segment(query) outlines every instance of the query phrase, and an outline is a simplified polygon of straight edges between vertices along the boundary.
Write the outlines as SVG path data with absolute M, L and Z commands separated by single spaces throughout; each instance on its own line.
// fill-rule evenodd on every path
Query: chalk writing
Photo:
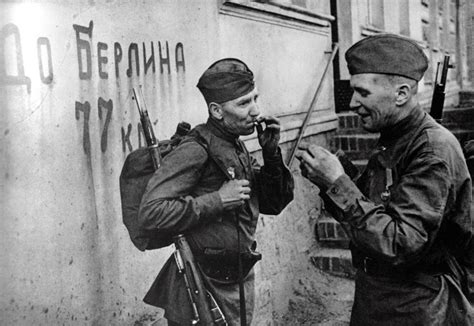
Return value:
M 74 24 L 73 23 L 73 27 L 76 33 L 76 37 L 77 53 L 79 69 L 79 79 L 84 80 L 91 79 L 92 73 L 91 68 L 92 64 L 91 55 L 91 49 L 90 42 L 80 38 L 81 33 L 87 34 L 90 39 L 92 37 L 93 25 L 93 21 L 90 21 L 89 26 L 87 27 Z M 84 72 L 84 66 L 82 54 L 84 50 L 85 54 L 85 58 L 86 62 L 85 66 L 86 70 Z
M 103 116 L 102 112 L 104 108 L 107 112 L 105 119 L 105 120 L 101 137 L 101 152 L 105 152 L 107 148 L 107 140 L 108 130 L 112 115 L 113 108 L 113 104 L 112 100 L 107 101 L 105 100 L 101 97 L 99 97 L 98 102 L 98 116 L 101 121 Z
M 52 63 L 51 46 L 48 38 L 43 37 L 39 37 L 37 41 L 37 49 L 39 66 L 40 76 L 41 81 L 45 84 L 51 84 L 53 80 L 53 70 Z M 43 51 L 40 49 L 45 48 L 46 52 L 47 58 L 48 75 L 46 76 L 44 72 L 43 56 L 42 55 Z
M 108 74 L 107 72 L 103 70 L 103 64 L 107 64 L 108 60 L 109 59 L 105 56 L 102 56 L 102 51 L 106 51 L 108 49 L 108 45 L 106 43 L 98 42 L 97 46 L 98 64 L 99 77 L 102 79 L 106 79 L 108 78 Z
M 98 116 L 99 120 L 103 120 L 103 126 L 101 136 L 100 145 L 102 153 L 107 151 L 108 132 L 113 112 L 113 100 L 106 100 L 99 96 L 97 103 L 98 112 Z M 89 129 L 91 106 L 87 100 L 83 103 L 76 101 L 75 104 L 75 117 L 79 122 L 82 113 L 84 118 L 83 125 L 83 146 L 84 152 L 90 156 L 91 150 L 90 129 Z M 105 114 L 102 112 L 106 111 Z
M 126 47 L 118 42 L 108 43 L 100 41 L 93 44 L 94 21 L 90 20 L 87 26 L 72 24 L 75 35 L 77 60 L 78 64 L 78 76 L 80 80 L 89 81 L 93 79 L 93 63 L 97 69 L 98 77 L 102 80 L 107 80 L 115 75 L 116 80 L 120 78 L 121 73 L 130 78 L 137 76 L 157 73 L 158 64 L 160 74 L 185 73 L 186 67 L 185 63 L 184 46 L 182 42 L 177 42 L 174 47 L 166 40 L 136 42 L 132 42 Z M 27 86 L 27 92 L 31 93 L 31 80 L 25 73 L 20 30 L 15 24 L 5 24 L 0 31 L 0 85 L 6 85 Z M 40 81 L 46 85 L 52 85 L 58 74 L 54 72 L 52 46 L 51 41 L 46 37 L 38 37 L 36 41 L 36 48 Z M 85 154 L 90 157 L 92 149 L 90 124 L 91 116 L 91 102 L 83 100 L 75 101 L 75 118 L 82 133 L 82 146 Z M 113 101 L 99 96 L 97 100 L 98 118 L 100 122 L 100 147 L 102 154 L 108 150 L 108 141 L 114 107 Z M 131 122 L 121 128 L 122 152 L 133 151 L 132 134 L 134 142 L 137 135 L 138 147 L 146 146 L 143 136 L 142 124 L 136 123 L 136 130 Z M 113 59 L 113 66 L 109 67 Z
M 151 54 L 148 60 L 148 62 L 146 58 L 146 51 L 145 42 L 143 42 L 143 54 L 144 68 L 144 72 L 146 75 L 149 68 L 151 64 L 152 68 L 152 72 L 155 73 L 155 66 L 154 49 L 153 42 L 150 42 L 151 48 Z
M 143 66 L 140 61 L 140 50 L 139 43 L 133 42 L 128 45 L 127 54 L 128 58 L 123 58 L 123 46 L 118 42 L 114 42 L 113 51 L 115 74 L 116 78 L 119 78 L 120 72 L 120 65 L 124 59 L 127 59 L 128 66 L 125 72 L 127 77 L 138 76 L 142 73 L 145 75 L 151 71 L 154 75 L 156 71 L 155 46 L 153 42 L 150 42 L 150 53 L 147 57 L 147 47 L 145 42 L 141 43 Z M 94 22 L 90 21 L 88 26 L 83 26 L 74 24 L 73 27 L 76 33 L 77 59 L 78 57 L 79 77 L 82 80 L 88 80 L 92 79 L 92 73 L 91 69 L 93 57 L 91 41 L 93 33 Z M 166 73 L 171 74 L 172 57 L 170 55 L 170 46 L 168 41 L 157 41 L 160 72 L 162 74 Z M 103 42 L 97 42 L 97 49 L 98 71 L 100 79 L 108 79 L 109 75 L 106 68 L 109 61 L 107 56 L 108 44 Z M 174 63 L 177 73 L 185 72 L 186 67 L 185 64 L 184 47 L 183 43 L 179 42 L 175 46 L 174 57 Z
M 91 110 L 90 103 L 86 101 L 86 102 L 82 103 L 77 101 L 75 103 L 75 114 L 76 120 L 80 121 L 80 113 L 82 112 L 84 117 L 83 128 L 83 148 L 85 153 L 89 156 L 91 152 L 91 146 L 89 129 L 90 111 Z
M 122 140 L 122 148 L 123 152 L 126 152 L 128 145 L 128 150 L 130 151 L 134 150 L 130 141 L 130 137 L 132 129 L 132 125 L 130 122 L 127 127 L 127 131 L 126 133 L 123 127 L 121 128 Z
M 184 72 L 185 70 L 184 49 L 184 48 L 183 44 L 179 42 L 176 46 L 175 49 L 175 57 L 176 67 L 176 71 L 179 72 L 179 67 L 181 67 Z
M 169 49 L 168 42 L 166 42 L 166 57 L 163 57 L 162 52 L 161 44 L 162 43 L 158 42 L 159 51 L 160 61 L 160 70 L 162 74 L 163 72 L 163 65 L 166 64 L 168 68 L 168 74 L 170 74 L 170 66 Z
M 117 78 L 119 77 L 119 64 L 122 58 L 122 50 L 121 45 L 117 42 L 115 42 L 114 45 L 114 55 L 116 79 Z
M 131 78 L 133 69 L 132 68 L 132 58 L 133 60 L 132 52 L 133 52 L 135 56 L 134 60 L 136 65 L 136 75 L 139 76 L 139 70 L 140 72 L 139 63 L 139 56 L 138 47 L 137 43 L 132 43 L 129 45 L 128 54 L 128 68 L 126 73 L 129 78 L 130 76 Z
M 25 76 L 24 68 L 20 34 L 19 30 L 17 26 L 13 24 L 6 24 L 0 32 L 0 57 L 0 79 L 0 85 L 26 85 L 28 93 L 31 93 L 31 81 L 29 77 Z M 7 74 L 6 67 L 7 63 L 7 59 L 5 55 L 5 51 L 4 44 L 6 44 L 6 39 L 12 35 L 14 41 L 14 45 L 16 57 L 16 75 Z

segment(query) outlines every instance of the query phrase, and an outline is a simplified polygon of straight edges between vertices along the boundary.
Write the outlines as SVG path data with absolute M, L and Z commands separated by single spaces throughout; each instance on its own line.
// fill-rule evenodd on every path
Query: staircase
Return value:
M 352 266 L 350 253 L 348 249 L 349 239 L 342 228 L 339 223 L 330 216 L 322 214 L 317 222 L 315 231 L 319 244 L 321 248 L 311 256 L 311 260 L 315 267 L 333 275 L 351 278 L 355 275 L 355 270 Z M 339 127 L 335 135 L 330 144 L 333 150 L 342 149 L 352 161 L 361 171 L 367 163 L 367 159 L 371 150 L 375 148 L 379 135 L 367 133 L 360 126 L 359 118 L 355 113 L 349 112 L 338 113 L 339 119 Z M 446 107 L 443 113 L 443 125 L 451 131 L 457 137 L 461 144 L 470 139 L 474 139 L 474 91 L 461 91 L 459 94 L 459 104 L 454 107 Z
M 462 91 L 459 95 L 459 105 L 455 107 L 449 107 L 444 110 L 443 115 L 443 119 L 442 124 L 447 128 L 456 136 L 462 145 L 468 140 L 474 139 L 474 91 Z

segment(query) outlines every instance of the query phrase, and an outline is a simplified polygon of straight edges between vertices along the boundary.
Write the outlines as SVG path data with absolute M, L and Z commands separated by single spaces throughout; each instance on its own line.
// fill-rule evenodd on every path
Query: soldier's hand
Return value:
M 262 149 L 265 154 L 272 155 L 276 154 L 279 143 L 280 137 L 280 122 L 278 118 L 270 116 L 264 116 L 257 120 L 260 122 L 264 122 L 265 126 L 264 130 L 261 123 L 256 126 L 257 129 L 259 143 Z
M 321 188 L 326 188 L 333 184 L 338 178 L 344 174 L 344 170 L 338 158 L 322 147 L 315 145 L 303 144 L 299 146 L 299 152 L 297 152 L 296 157 L 301 161 L 300 166 L 302 175 Z
M 225 210 L 231 210 L 239 207 L 243 205 L 246 200 L 250 199 L 250 184 L 248 180 L 243 179 L 239 180 L 231 180 L 224 183 L 218 191 Z

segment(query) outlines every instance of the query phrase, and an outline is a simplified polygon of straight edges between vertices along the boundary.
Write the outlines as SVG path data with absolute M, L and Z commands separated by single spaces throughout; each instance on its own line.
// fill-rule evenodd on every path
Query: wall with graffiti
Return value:
M 256 75 L 261 95 L 262 112 L 281 116 L 284 130 L 282 140 L 287 143 L 295 139 L 305 113 L 309 106 L 330 45 L 328 23 L 307 30 L 263 22 L 227 12 L 222 1 L 83 1 L 9 1 L 0 3 L 0 202 L 2 210 L 1 229 L 0 273 L 2 293 L 0 305 L 2 323 L 10 325 L 88 325 L 126 325 L 159 319 L 159 311 L 142 303 L 142 297 L 171 252 L 170 248 L 143 253 L 134 248 L 122 223 L 118 179 L 126 154 L 144 145 L 139 117 L 132 95 L 132 87 L 142 90 L 158 139 L 167 139 L 173 134 L 178 122 L 185 120 L 194 126 L 207 118 L 205 103 L 195 86 L 200 75 L 212 62 L 225 56 L 237 57 L 246 61 Z M 318 103 L 318 107 L 307 132 L 313 134 L 336 128 L 329 77 Z M 259 150 L 254 135 L 246 138 L 250 150 Z

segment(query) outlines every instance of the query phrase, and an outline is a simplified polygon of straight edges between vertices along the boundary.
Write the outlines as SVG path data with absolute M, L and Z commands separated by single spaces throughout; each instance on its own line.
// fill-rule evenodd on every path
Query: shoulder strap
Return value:
M 198 144 L 203 148 L 204 148 L 209 157 L 213 157 L 212 156 L 209 150 L 209 142 L 203 137 L 201 135 L 197 130 L 199 126 L 197 126 L 197 127 L 191 130 L 183 139 L 180 143 L 180 145 L 185 143 L 194 142 Z
M 197 125 L 188 135 L 190 141 L 195 141 L 206 149 L 208 156 L 219 168 L 229 180 L 234 179 L 229 173 L 226 166 L 224 166 L 223 162 L 215 157 L 213 153 L 212 149 L 208 148 L 211 141 L 212 136 L 209 130 L 203 125 Z

